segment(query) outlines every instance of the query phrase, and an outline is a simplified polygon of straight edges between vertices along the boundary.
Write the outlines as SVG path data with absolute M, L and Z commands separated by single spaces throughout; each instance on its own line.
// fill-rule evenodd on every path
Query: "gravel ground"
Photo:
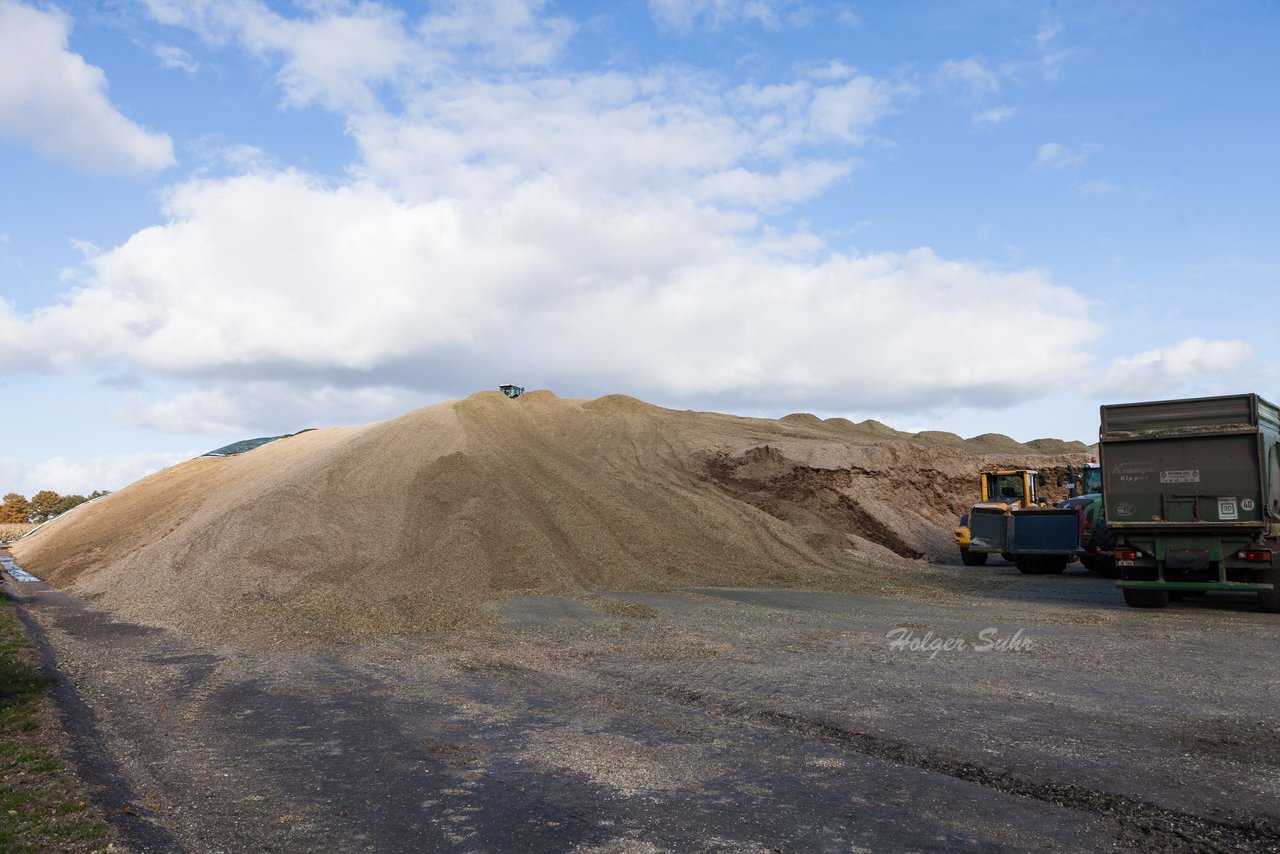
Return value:
M 38 629 L 63 678 L 61 693 L 79 760 L 112 822 L 142 851 L 411 851 L 790 852 L 872 850 L 1280 850 L 1279 622 L 1242 598 L 1183 602 L 1156 613 L 1125 609 L 1114 584 L 1076 570 L 1060 577 L 1026 577 L 997 564 L 980 570 L 989 589 L 925 601 L 790 590 L 687 589 L 676 593 L 619 593 L 588 600 L 530 596 L 506 601 L 494 626 L 436 634 L 429 642 L 381 641 L 316 652 L 243 652 L 121 622 L 47 585 L 5 583 Z

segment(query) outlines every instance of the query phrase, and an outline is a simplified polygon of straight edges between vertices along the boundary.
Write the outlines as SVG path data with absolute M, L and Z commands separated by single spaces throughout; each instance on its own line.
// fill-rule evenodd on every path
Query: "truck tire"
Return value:
M 1271 569 L 1262 575 L 1262 580 L 1274 585 L 1272 591 L 1258 591 L 1259 610 L 1265 613 L 1280 613 L 1280 569 Z
M 1090 535 L 1089 549 L 1093 554 L 1092 559 L 1094 564 L 1092 568 L 1105 578 L 1110 579 L 1117 579 L 1121 576 L 1119 569 L 1115 564 L 1115 559 L 1111 554 L 1116 546 L 1116 536 L 1110 533 L 1104 519 L 1099 518 L 1094 522 Z
M 960 553 L 963 564 L 967 566 L 982 566 L 986 564 L 988 555 L 984 552 L 972 552 L 966 547 L 960 547 Z
M 1123 593 L 1126 604 L 1130 607 L 1139 608 L 1165 608 L 1169 602 L 1169 594 L 1167 590 L 1153 589 L 1140 589 L 1124 588 Z

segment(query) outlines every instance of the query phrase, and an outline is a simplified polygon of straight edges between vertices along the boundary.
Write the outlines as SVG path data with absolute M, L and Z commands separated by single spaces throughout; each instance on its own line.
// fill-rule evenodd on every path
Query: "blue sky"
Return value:
M 0 490 L 117 488 L 144 472 L 239 438 L 379 419 L 509 381 L 581 398 L 621 392 L 673 407 L 776 416 L 798 411 L 884 421 L 898 428 L 1092 440 L 1100 402 L 1253 391 L 1280 400 L 1273 325 L 1280 311 L 1277 227 L 1280 8 L 1274 3 L 822 3 L 756 0 L 381 3 L 170 0 L 40 3 L 0 0 L 0 377 L 8 402 Z

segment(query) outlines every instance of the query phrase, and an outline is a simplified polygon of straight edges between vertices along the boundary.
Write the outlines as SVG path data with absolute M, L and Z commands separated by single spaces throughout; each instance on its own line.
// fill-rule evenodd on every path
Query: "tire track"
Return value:
M 1168 809 L 1140 799 L 1063 782 L 1043 781 L 889 738 L 849 729 L 821 718 L 802 715 L 686 687 L 641 679 L 626 673 L 608 672 L 601 674 L 684 706 L 722 718 L 770 728 L 819 741 L 873 758 L 934 772 L 1010 795 L 1029 798 L 1068 809 L 1106 816 L 1120 822 L 1118 845 L 1160 852 L 1206 852 L 1280 851 L 1280 828 L 1261 820 L 1235 823 Z

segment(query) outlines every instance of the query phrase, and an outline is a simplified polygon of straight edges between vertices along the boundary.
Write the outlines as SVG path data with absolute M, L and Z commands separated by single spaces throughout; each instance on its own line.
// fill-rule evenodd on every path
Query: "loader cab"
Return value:
M 983 503 L 999 503 L 1027 508 L 1036 505 L 1038 501 L 1036 488 L 1040 480 L 1038 472 L 1029 470 L 991 470 L 981 474 L 981 494 Z

